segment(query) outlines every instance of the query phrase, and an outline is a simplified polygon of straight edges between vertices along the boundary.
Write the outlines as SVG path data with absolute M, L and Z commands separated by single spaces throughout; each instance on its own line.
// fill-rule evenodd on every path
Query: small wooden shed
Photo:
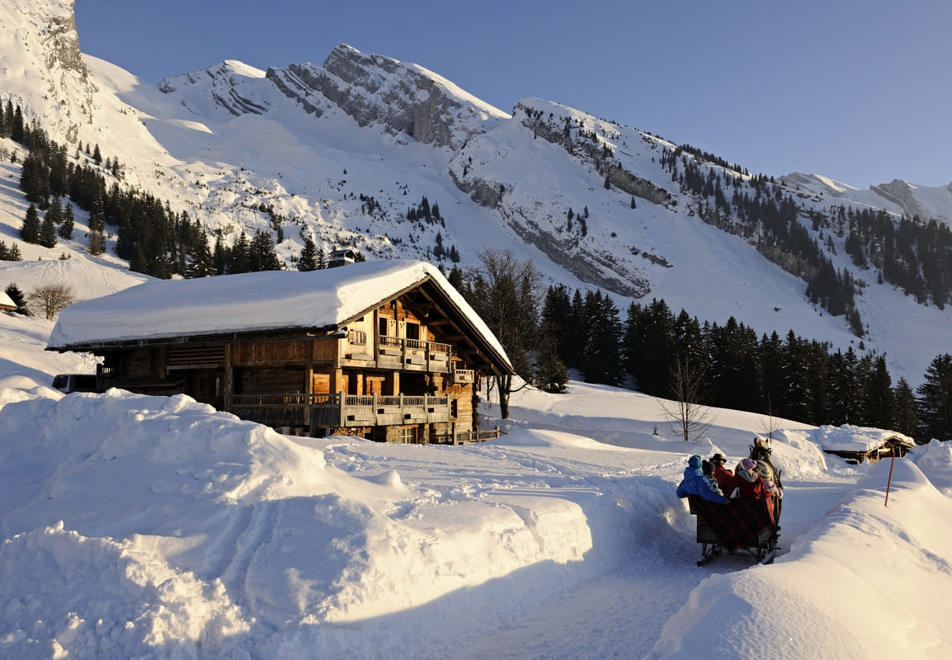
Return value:
M 911 448 L 915 446 L 914 439 L 898 432 L 876 428 L 846 425 L 842 426 L 823 426 L 818 429 L 818 437 L 821 448 L 826 453 L 838 456 L 852 463 L 875 462 L 884 457 L 901 457 Z
M 315 435 L 346 433 L 389 442 L 465 442 L 497 434 L 481 427 L 477 406 L 481 377 L 515 373 L 503 348 L 479 316 L 434 266 L 420 261 L 376 261 L 308 272 L 272 271 L 186 280 L 154 280 L 102 298 L 73 304 L 62 311 L 50 337 L 48 350 L 90 352 L 104 357 L 98 373 L 100 390 L 115 387 L 148 394 L 184 393 L 224 411 L 292 433 Z
M 0 290 L 0 312 L 9 311 L 16 311 L 18 308 L 16 304 L 5 291 Z

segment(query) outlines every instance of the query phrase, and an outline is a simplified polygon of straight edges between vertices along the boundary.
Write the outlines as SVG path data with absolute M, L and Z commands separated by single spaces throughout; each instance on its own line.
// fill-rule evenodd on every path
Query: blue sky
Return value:
M 335 45 L 345 42 L 367 53 L 376 53 L 425 66 L 506 112 L 522 97 L 541 97 L 708 151 L 757 173 L 779 175 L 794 171 L 817 172 L 861 188 L 899 178 L 928 187 L 952 183 L 952 133 L 948 125 L 952 100 L 949 70 L 952 59 L 952 3 L 912 0 L 904 3 L 804 0 L 796 3 L 675 0 L 652 2 L 594 0 L 533 2 L 339 1 L 164 0 L 157 2 L 121 0 L 76 0 L 81 50 L 118 65 L 151 82 L 234 58 L 263 69 L 308 61 L 320 64 Z

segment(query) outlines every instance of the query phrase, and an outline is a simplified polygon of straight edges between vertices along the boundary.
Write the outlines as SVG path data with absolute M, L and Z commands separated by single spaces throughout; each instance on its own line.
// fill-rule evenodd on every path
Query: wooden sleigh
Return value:
M 696 565 L 704 565 L 725 550 L 731 554 L 746 554 L 762 563 L 771 563 L 778 548 L 779 527 L 774 519 L 771 502 L 763 499 L 734 499 L 727 505 L 710 502 L 696 495 L 688 495 L 690 513 L 697 518 L 697 541 L 700 545 L 700 557 Z

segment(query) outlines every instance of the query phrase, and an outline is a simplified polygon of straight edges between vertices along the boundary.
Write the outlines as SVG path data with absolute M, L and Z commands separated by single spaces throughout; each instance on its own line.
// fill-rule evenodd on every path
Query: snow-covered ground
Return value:
M 888 506 L 884 503 L 891 462 L 852 467 L 819 451 L 820 430 L 793 422 L 716 409 L 706 439 L 688 444 L 675 438 L 656 399 L 628 391 L 571 381 L 567 395 L 549 395 L 526 388 L 514 395 L 512 420 L 498 420 L 494 406 L 482 404 L 488 423 L 501 423 L 507 434 L 494 442 L 456 447 L 378 444 L 348 437 L 313 439 L 284 436 L 183 397 L 148 397 L 119 392 L 62 395 L 46 386 L 52 373 L 90 368 L 89 357 L 43 351 L 52 324 L 0 313 L 0 656 L 22 658 L 74 657 L 277 658 L 348 657 L 480 658 L 679 657 L 803 658 L 951 657 L 952 636 L 941 605 L 952 584 L 952 447 L 938 443 L 918 448 L 894 464 Z M 699 569 L 693 519 L 674 492 L 688 455 L 720 452 L 737 461 L 754 436 L 774 429 L 774 459 L 786 470 L 780 553 L 772 566 L 726 555 Z

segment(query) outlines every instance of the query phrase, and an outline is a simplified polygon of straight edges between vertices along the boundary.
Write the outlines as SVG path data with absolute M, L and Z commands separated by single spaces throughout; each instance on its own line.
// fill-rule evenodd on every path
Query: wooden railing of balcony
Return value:
M 446 422 L 450 420 L 449 396 L 367 395 L 286 393 L 265 394 L 232 394 L 225 403 L 225 410 L 245 419 L 256 421 L 276 427 L 285 426 L 313 426 L 344 427 L 379 426 L 424 423 Z
M 389 336 L 378 336 L 377 341 L 377 366 L 412 370 L 446 373 L 450 370 L 450 358 L 452 354 L 452 346 L 446 343 Z

